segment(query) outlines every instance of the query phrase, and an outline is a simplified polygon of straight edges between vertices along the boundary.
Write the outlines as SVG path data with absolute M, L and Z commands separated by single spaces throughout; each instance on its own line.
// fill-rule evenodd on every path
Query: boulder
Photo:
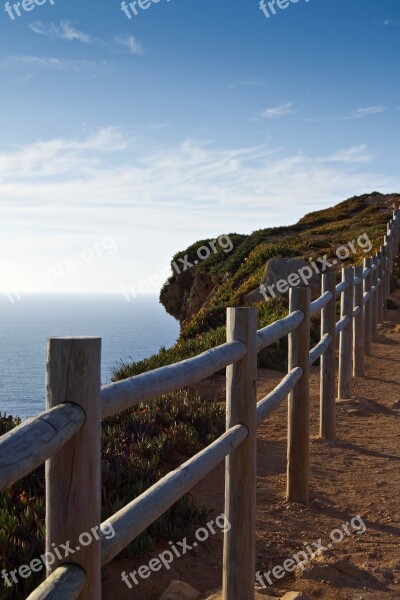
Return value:
M 264 292 L 270 298 L 275 296 L 278 297 L 287 292 L 289 287 L 309 285 L 312 289 L 321 290 L 321 273 L 316 273 L 309 262 L 299 258 L 274 258 L 267 261 L 264 275 L 260 283 L 260 287 L 263 286 Z M 268 299 L 261 292 L 259 287 L 246 295 L 245 302 L 257 302 Z M 322 264 L 318 263 L 318 267 L 323 268 Z
M 173 580 L 170 585 L 165 591 L 160 598 L 160 600 L 197 600 L 201 596 L 200 592 L 196 590 L 191 586 L 183 582 L 177 580 Z

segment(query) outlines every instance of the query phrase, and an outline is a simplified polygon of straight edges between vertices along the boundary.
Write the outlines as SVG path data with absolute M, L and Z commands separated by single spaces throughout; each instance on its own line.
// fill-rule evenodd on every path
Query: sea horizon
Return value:
M 102 338 L 102 385 L 109 382 L 113 372 L 120 364 L 140 360 L 158 352 L 161 347 L 173 345 L 179 335 L 179 323 L 165 311 L 156 294 L 143 294 L 128 301 L 121 293 L 39 292 L 21 296 L 21 300 L 11 303 L 3 291 L 0 295 L 0 336 L 2 341 L 0 349 L 0 413 L 24 419 L 34 416 L 45 410 L 45 389 L 46 343 L 48 337 L 93 336 Z

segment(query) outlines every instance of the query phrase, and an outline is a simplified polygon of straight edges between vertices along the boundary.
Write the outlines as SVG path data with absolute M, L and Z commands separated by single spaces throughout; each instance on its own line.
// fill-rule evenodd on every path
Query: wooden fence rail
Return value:
M 226 458 L 225 514 L 231 525 L 224 538 L 223 600 L 254 599 L 256 486 L 256 429 L 288 398 L 287 501 L 308 502 L 309 492 L 309 369 L 320 357 L 320 438 L 333 439 L 336 435 L 336 375 L 335 338 L 339 337 L 338 398 L 351 398 L 352 376 L 364 375 L 364 357 L 372 353 L 372 344 L 379 323 L 383 323 L 384 311 L 390 291 L 390 279 L 395 258 L 399 255 L 400 227 L 400 210 L 395 210 L 379 252 L 364 260 L 363 266 L 343 268 L 341 282 L 336 285 L 336 273 L 323 273 L 321 296 L 311 302 L 309 288 L 291 288 L 290 293 L 290 315 L 256 331 L 257 313 L 255 308 L 229 308 L 227 312 L 227 342 L 193 358 L 121 381 L 100 387 L 100 340 L 96 338 L 51 338 L 48 343 L 47 364 L 47 410 L 37 417 L 30 419 L 0 438 L 0 490 L 4 490 L 46 461 L 46 553 L 67 542 L 76 548 L 81 534 L 112 525 L 116 535 L 111 538 L 101 532 L 96 540 L 75 553 L 73 561 L 59 559 L 46 579 L 27 600 L 99 600 L 101 596 L 101 567 L 110 561 L 170 507 Z M 101 484 L 100 443 L 101 419 L 157 397 L 201 381 L 227 366 L 227 430 L 221 437 L 169 474 L 100 525 Z M 257 353 L 287 335 L 289 339 L 288 373 L 268 395 L 257 403 Z M 310 317 L 321 312 L 321 339 L 310 351 Z M 336 300 L 341 299 L 340 320 L 336 316 Z

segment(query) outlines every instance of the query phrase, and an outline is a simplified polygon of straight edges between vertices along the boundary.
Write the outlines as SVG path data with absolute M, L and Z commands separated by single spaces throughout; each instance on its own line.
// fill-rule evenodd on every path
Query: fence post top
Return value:
M 75 340 L 79 341 L 86 340 L 101 340 L 102 338 L 98 336 L 51 336 L 46 339 L 49 341 L 75 341 Z
M 246 311 L 249 312 L 257 312 L 257 308 L 255 307 L 227 307 L 227 311 L 232 311 L 237 312 L 235 311 L 242 312 Z
M 308 309 L 311 301 L 311 291 L 310 287 L 307 287 L 291 287 L 289 291 L 289 303 L 292 308 L 292 310 L 296 310 L 296 306 L 300 303 L 303 307 L 304 303 Z
M 330 271 L 328 271 L 322 274 L 322 281 L 330 282 L 332 285 L 332 282 L 336 283 L 336 280 L 337 272 L 332 270 Z
M 342 269 L 344 275 L 350 277 L 353 273 L 353 266 L 347 266 Z

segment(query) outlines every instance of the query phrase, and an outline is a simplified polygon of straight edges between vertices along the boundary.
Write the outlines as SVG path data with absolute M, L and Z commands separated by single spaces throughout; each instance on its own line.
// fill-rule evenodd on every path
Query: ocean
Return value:
M 139 360 L 157 352 L 161 346 L 169 347 L 175 342 L 179 334 L 179 323 L 168 315 L 156 296 L 144 295 L 127 302 L 123 295 L 111 294 L 82 295 L 78 294 L 34 294 L 23 296 L 13 305 L 5 295 L 0 296 L 0 412 L 26 419 L 45 410 L 46 337 L 61 336 L 97 336 L 102 338 L 102 384 L 109 383 L 114 368 L 122 362 Z

